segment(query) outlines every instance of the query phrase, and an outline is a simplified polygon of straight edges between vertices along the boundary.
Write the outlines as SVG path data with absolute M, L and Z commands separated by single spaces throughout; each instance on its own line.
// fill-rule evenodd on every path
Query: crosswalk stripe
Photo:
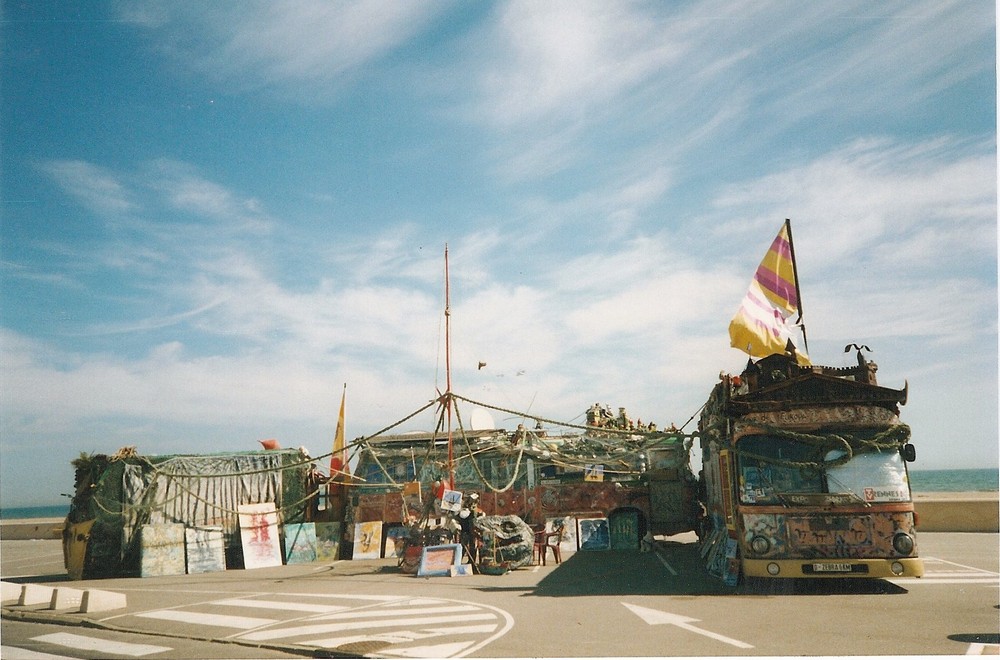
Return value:
M 968 584 L 988 584 L 1000 586 L 1000 578 L 996 577 L 968 578 L 936 578 L 926 576 L 922 578 L 893 578 L 888 581 L 898 585 L 919 585 Z
M 231 598 L 212 602 L 212 605 L 292 611 L 322 613 L 330 613 L 345 610 L 349 606 L 337 605 L 330 605 L 296 602 Z
M 336 619 L 367 618 L 401 616 L 420 614 L 437 614 L 458 612 L 481 611 L 478 607 L 470 605 L 452 605 L 448 606 L 399 609 L 371 610 L 360 610 L 336 613 L 324 616 L 316 617 L 317 620 Z
M 159 610 L 140 613 L 135 616 L 148 618 L 203 625 L 244 629 L 250 629 L 272 624 L 279 620 L 274 619 L 236 616 L 176 610 Z
M 31 638 L 34 641 L 48 643 L 75 649 L 98 652 L 102 654 L 115 655 L 124 655 L 134 657 L 139 657 L 173 650 L 169 647 L 129 643 L 85 636 L 69 633 L 53 633 Z
M 310 635 L 351 630 L 357 630 L 369 628 L 413 626 L 442 623 L 470 621 L 495 620 L 497 616 L 491 612 L 476 613 L 447 616 L 436 616 L 416 617 L 405 619 L 349 621 L 345 622 L 301 626 L 270 630 L 264 630 L 240 635 L 240 639 L 255 641 L 262 641 L 301 635 Z
M 12 646 L 0 646 L 0 658 L 7 660 L 77 660 L 69 656 L 65 656 L 50 654 Z
M 432 628 L 419 631 L 406 630 L 364 635 L 355 635 L 321 639 L 304 642 L 305 645 L 326 648 L 336 648 L 346 645 L 366 641 L 381 641 L 396 644 L 407 643 L 422 639 L 452 635 L 491 633 L 495 631 L 497 627 L 496 622 L 484 625 L 470 626 L 459 626 L 447 628 Z
M 443 658 L 452 657 L 465 650 L 474 643 L 469 641 L 432 646 L 410 647 L 397 649 L 385 650 L 380 653 L 390 656 L 422 658 Z
M 382 602 L 396 601 L 401 600 L 399 596 L 372 595 L 360 594 L 331 594 L 327 593 L 323 594 L 312 593 L 282 592 L 286 596 L 303 597 L 319 599 L 332 599 L 355 600 Z

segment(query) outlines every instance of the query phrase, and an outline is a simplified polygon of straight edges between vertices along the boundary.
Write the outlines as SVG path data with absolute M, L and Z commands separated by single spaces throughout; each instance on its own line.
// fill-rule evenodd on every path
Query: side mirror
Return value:
M 906 462 L 914 462 L 916 459 L 916 452 L 915 447 L 912 443 L 908 443 L 903 446 L 901 451 L 903 458 Z

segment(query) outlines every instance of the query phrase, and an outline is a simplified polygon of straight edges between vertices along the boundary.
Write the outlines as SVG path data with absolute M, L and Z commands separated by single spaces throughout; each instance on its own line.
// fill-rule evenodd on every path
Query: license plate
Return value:
M 850 563 L 814 563 L 813 568 L 814 572 L 845 572 L 849 573 L 852 572 L 852 567 Z

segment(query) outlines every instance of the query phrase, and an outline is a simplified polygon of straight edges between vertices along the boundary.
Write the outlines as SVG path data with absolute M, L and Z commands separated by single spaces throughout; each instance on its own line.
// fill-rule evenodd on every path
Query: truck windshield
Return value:
M 828 492 L 851 492 L 866 502 L 886 502 L 909 501 L 910 494 L 905 464 L 899 451 L 895 450 L 883 450 L 866 453 L 854 454 L 850 461 L 842 465 L 830 467 L 826 470 Z
M 859 445 L 853 447 L 852 457 L 848 462 L 833 466 L 823 465 L 845 455 L 845 451 L 822 449 L 809 443 L 770 435 L 755 435 L 742 438 L 739 443 L 738 466 L 740 500 L 747 504 L 837 504 L 909 501 L 910 495 L 905 464 L 898 450 L 894 449 L 877 450 Z M 839 498 L 823 497 L 824 494 L 843 496 Z

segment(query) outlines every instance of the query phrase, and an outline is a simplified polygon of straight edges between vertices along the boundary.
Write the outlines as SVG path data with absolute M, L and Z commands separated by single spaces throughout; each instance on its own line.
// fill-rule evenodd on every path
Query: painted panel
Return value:
M 618 550 L 639 550 L 639 511 L 634 510 L 619 510 L 613 513 L 608 519 L 611 549 Z
M 352 558 L 357 560 L 364 559 L 379 559 L 381 554 L 382 521 L 369 521 L 355 524 L 354 533 L 354 541 Z
M 222 527 L 205 527 L 203 528 L 189 528 L 185 530 L 187 561 L 187 574 L 222 571 L 226 569 L 225 556 L 224 535 Z
M 335 561 L 339 559 L 343 527 L 341 522 L 328 522 L 326 523 L 315 523 L 316 543 L 316 557 L 317 561 Z
M 158 524 L 154 525 L 141 525 L 140 530 L 140 562 L 139 573 L 141 577 L 181 575 L 185 574 L 185 533 L 183 524 Z
M 385 546 L 383 556 L 387 558 L 393 557 L 397 558 L 402 558 L 405 549 L 406 541 L 409 536 L 409 532 L 408 528 L 402 525 L 392 525 L 385 528 Z
M 244 564 L 244 568 L 249 569 L 282 565 L 282 558 L 277 517 L 274 502 L 240 505 L 238 511 Z
M 449 545 L 432 546 L 424 547 L 417 575 L 422 577 L 431 576 L 446 576 L 451 575 L 452 567 L 461 564 L 461 546 L 457 544 L 447 544 Z
M 610 547 L 610 535 L 607 518 L 580 518 L 578 521 L 578 535 L 580 546 L 580 550 L 608 550 Z
M 285 564 L 311 563 L 317 559 L 317 543 L 315 523 L 286 524 L 284 528 L 285 550 Z

